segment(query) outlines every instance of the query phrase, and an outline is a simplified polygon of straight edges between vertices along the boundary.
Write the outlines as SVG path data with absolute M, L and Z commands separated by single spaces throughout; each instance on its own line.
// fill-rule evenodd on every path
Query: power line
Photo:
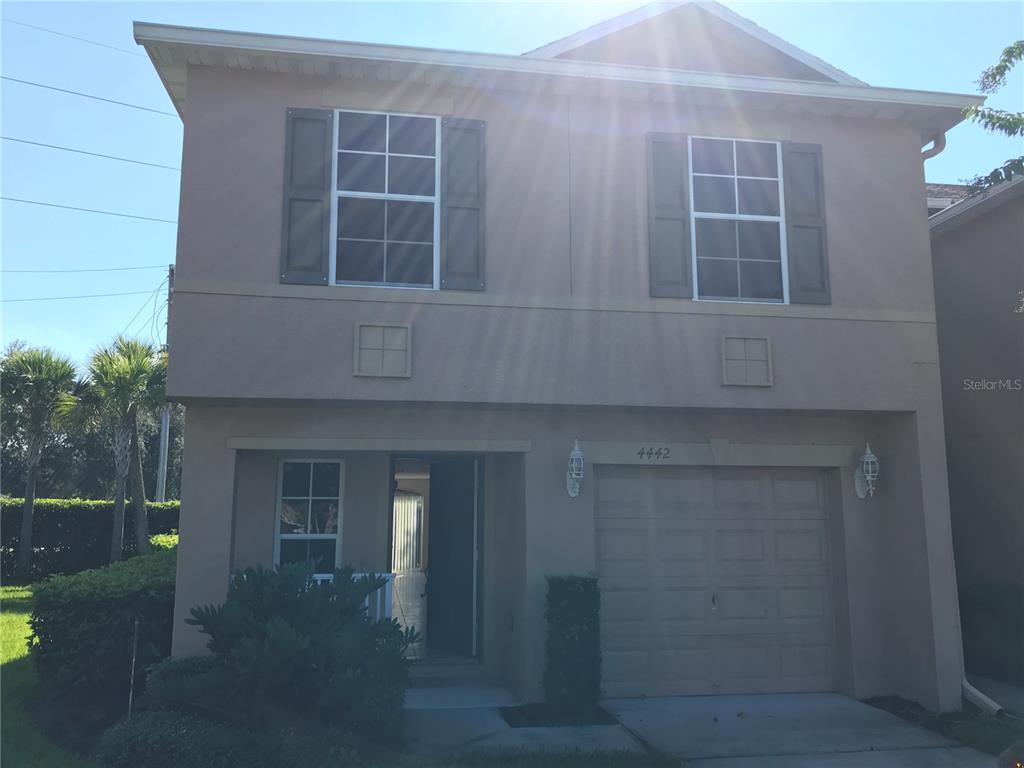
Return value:
M 0 21 L 36 30 L 94 45 L 124 53 L 145 59 L 144 55 L 138 52 L 70 34 L 14 20 L 3 18 Z
M 114 160 L 175 171 L 180 171 L 180 168 L 172 166 L 154 163 L 116 156 L 93 152 L 67 147 L 0 135 L 0 139 L 31 145 L 81 154 L 101 158 Z
M 69 300 L 80 299 L 136 295 L 148 294 L 152 291 L 142 291 L 107 293 L 63 296 L 36 297 L 9 299 L 0 299 L 0 303 L 12 303 L 21 302 L 44 301 Z
M 161 269 L 165 269 L 167 265 L 147 265 L 145 266 L 134 266 L 102 268 L 59 269 L 0 269 L 0 273 L 59 273 L 63 274 L 70 273 L 104 272 Z
M 120 336 L 124 336 L 146 307 L 147 307 L 167 281 L 166 276 L 161 282 L 150 294 L 129 321 L 119 335 Z
M 0 196 L 0 200 L 51 207 L 62 209 L 127 218 L 141 220 L 173 224 L 177 224 L 177 220 L 170 220 L 115 212 L 84 208 L 38 201 L 28 200 L 4 196 Z
M 35 82 L 11 77 L 4 75 L 0 75 L 0 79 L 6 80 L 17 83 L 41 88 L 72 95 L 139 110 L 168 116 L 177 117 L 177 113 L 161 110 L 97 96 L 76 91 L 43 84 Z

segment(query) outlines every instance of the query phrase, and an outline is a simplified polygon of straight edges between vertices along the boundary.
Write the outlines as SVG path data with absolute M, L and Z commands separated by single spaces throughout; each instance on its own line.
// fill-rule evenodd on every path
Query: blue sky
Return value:
M 3 2 L 2 23 L 2 75 L 171 112 L 173 108 L 147 58 L 131 39 L 132 20 L 376 42 L 518 54 L 643 3 L 199 3 L 80 3 Z M 5 201 L 0 206 L 2 340 L 52 346 L 82 364 L 92 349 L 123 331 L 159 342 L 163 340 L 163 279 L 175 253 L 175 226 L 166 222 L 114 217 Z M 1024 36 L 1024 4 L 1017 2 L 827 2 L 776 3 L 726 2 L 733 9 L 785 39 L 873 85 L 971 93 L 981 70 L 993 63 L 1006 45 Z M 113 105 L 3 80 L 0 84 L 1 135 L 177 167 L 181 157 L 181 123 L 177 117 Z M 176 219 L 179 175 L 173 170 L 118 162 L 5 140 L 0 142 L 2 196 L 171 220 Z M 1021 144 L 964 124 L 950 132 L 947 151 L 925 164 L 928 181 L 954 182 L 991 168 L 1021 150 Z M 989 105 L 1007 109 L 1024 109 L 1024 72 L 1018 71 Z M 113 293 L 132 294 L 75 300 L 17 302 L 23 298 Z M 119 51 L 22 26 L 33 25 L 104 43 Z M 73 269 L 119 268 L 127 266 L 154 266 L 130 271 L 69 272 Z M 40 275 L 12 271 L 28 269 L 59 270 Z

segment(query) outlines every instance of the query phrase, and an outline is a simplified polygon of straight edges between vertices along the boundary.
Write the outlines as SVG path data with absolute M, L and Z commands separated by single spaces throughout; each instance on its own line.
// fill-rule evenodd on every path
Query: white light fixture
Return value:
M 579 494 L 582 481 L 584 477 L 584 455 L 579 445 L 578 439 L 574 439 L 574 446 L 569 455 L 568 468 L 566 474 L 566 487 L 568 495 L 572 498 L 576 498 Z
M 866 443 L 866 449 L 855 470 L 854 478 L 856 495 L 861 499 L 874 495 L 880 470 L 879 459 L 871 452 L 870 445 Z

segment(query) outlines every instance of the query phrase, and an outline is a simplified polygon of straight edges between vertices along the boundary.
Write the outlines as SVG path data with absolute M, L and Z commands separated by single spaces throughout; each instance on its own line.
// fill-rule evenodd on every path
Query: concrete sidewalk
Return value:
M 686 759 L 687 768 L 895 768 L 993 768 L 995 758 L 957 744 L 878 709 L 838 694 L 776 694 L 747 696 L 720 696 L 608 700 L 603 705 L 617 716 L 623 725 L 651 747 Z
M 787 694 L 606 700 L 601 704 L 620 719 L 620 725 L 546 728 L 509 728 L 497 708 L 514 703 L 503 689 L 462 687 L 451 691 L 434 689 L 422 694 L 411 694 L 406 706 L 405 723 L 410 748 L 415 752 L 443 754 L 471 751 L 640 751 L 650 748 L 685 759 L 687 768 L 993 768 L 995 758 L 965 747 L 883 711 L 839 694 Z
M 447 753 L 475 751 L 640 751 L 644 746 L 620 725 L 531 728 L 510 728 L 497 709 L 521 703 L 500 687 L 477 685 L 408 689 L 404 714 L 405 730 L 411 750 L 422 753 Z

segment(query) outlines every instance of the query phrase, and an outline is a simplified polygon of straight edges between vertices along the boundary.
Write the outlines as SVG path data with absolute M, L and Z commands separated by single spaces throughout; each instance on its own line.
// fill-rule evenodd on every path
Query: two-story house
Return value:
M 950 525 L 928 226 L 922 213 L 922 148 L 942 139 L 977 97 L 870 87 L 719 6 L 686 2 L 635 11 L 519 57 L 141 24 L 134 28 L 185 123 L 176 282 L 170 321 L 169 397 L 188 405 L 173 653 L 201 653 L 204 638 L 183 622 L 192 606 L 222 600 L 234 569 L 312 559 L 325 573 L 340 565 L 395 575 L 393 615 L 424 633 L 419 655 L 464 660 L 527 699 L 538 696 L 543 665 L 545 575 L 573 573 L 600 577 L 604 693 L 619 696 L 837 690 L 858 697 L 898 693 L 934 709 L 958 708 L 963 670 Z

